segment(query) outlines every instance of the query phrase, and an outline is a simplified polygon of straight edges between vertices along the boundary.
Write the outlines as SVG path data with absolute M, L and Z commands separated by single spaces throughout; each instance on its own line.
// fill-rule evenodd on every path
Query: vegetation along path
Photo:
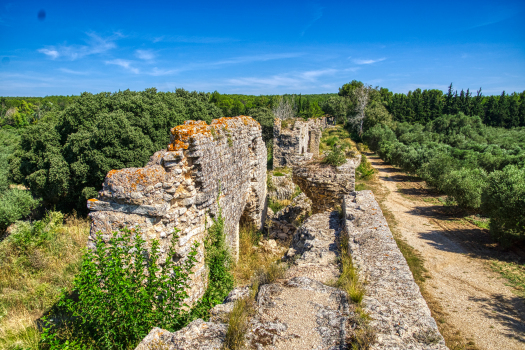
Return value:
M 372 185 L 377 198 L 382 200 L 383 209 L 389 211 L 396 223 L 397 235 L 420 253 L 429 278 L 424 285 L 426 298 L 441 328 L 452 330 L 458 339 L 463 338 L 463 342 L 459 341 L 455 344 L 446 344 L 453 348 L 467 348 L 488 350 L 509 349 L 525 349 L 525 303 L 497 272 L 492 271 L 488 262 L 491 258 L 491 249 L 487 233 L 473 225 L 458 222 L 445 216 L 437 199 L 424 195 L 425 190 L 423 185 L 382 160 L 375 155 L 368 154 L 371 163 L 378 172 L 377 181 Z M 445 337 L 447 332 L 441 330 Z M 455 336 L 448 336 L 449 340 Z

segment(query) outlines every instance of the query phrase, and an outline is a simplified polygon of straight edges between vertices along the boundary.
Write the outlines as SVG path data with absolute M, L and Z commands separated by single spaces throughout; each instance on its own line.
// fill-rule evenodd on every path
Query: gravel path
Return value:
M 414 201 L 402 196 L 398 189 L 398 184 L 404 176 L 399 170 L 385 163 L 376 156 L 369 156 L 371 163 L 378 171 L 378 183 L 389 191 L 382 205 L 392 212 L 398 224 L 397 228 L 401 235 L 409 244 L 420 252 L 431 277 L 427 282 L 427 289 L 440 304 L 448 314 L 446 321 L 454 326 L 468 339 L 473 339 L 477 347 L 482 350 L 525 349 L 525 305 L 522 299 L 512 292 L 512 288 L 507 286 L 500 275 L 490 270 L 484 260 L 469 255 L 471 247 L 454 241 L 450 237 L 451 232 L 445 228 L 436 220 L 422 214 L 427 209 L 433 206 L 433 204 L 421 201 Z

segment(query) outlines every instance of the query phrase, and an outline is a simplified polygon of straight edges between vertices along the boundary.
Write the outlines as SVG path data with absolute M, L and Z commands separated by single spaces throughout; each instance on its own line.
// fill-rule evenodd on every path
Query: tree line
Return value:
M 483 96 L 481 87 L 475 94 L 468 89 L 459 91 L 454 90 L 451 82 L 446 94 L 437 89 L 416 89 L 405 94 L 391 92 L 386 89 L 382 89 L 381 94 L 382 101 L 395 120 L 400 122 L 427 123 L 446 114 L 454 115 L 460 112 L 468 116 L 479 116 L 485 125 L 508 128 L 525 126 L 525 91 L 508 94 L 504 91 L 499 95 Z

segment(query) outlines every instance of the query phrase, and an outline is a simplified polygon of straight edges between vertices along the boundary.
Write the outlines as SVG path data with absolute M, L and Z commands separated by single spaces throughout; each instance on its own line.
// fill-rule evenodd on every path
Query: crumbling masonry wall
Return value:
M 319 156 L 319 147 L 322 131 L 326 127 L 327 123 L 326 118 L 320 118 L 310 119 L 306 121 L 298 119 L 294 119 L 282 120 L 277 117 L 274 121 L 273 156 L 273 168 L 284 167 L 291 167 L 305 161 L 311 160 L 314 157 Z
M 343 196 L 352 193 L 355 189 L 355 170 L 359 165 L 361 160 L 360 155 L 356 157 L 347 159 L 346 163 L 340 166 L 336 167 L 326 164 L 315 163 L 315 162 L 294 167 L 293 172 L 293 182 L 299 186 L 300 188 L 312 202 L 312 213 L 320 213 L 329 210 L 341 205 L 343 200 Z
M 220 204 L 225 222 L 226 237 L 234 255 L 238 254 L 238 239 L 239 221 L 244 220 L 262 228 L 266 214 L 266 148 L 261 136 L 261 126 L 249 116 L 215 119 L 209 126 L 203 121 L 189 121 L 171 130 L 172 137 L 167 149 L 155 153 L 144 168 L 131 168 L 109 171 L 97 199 L 89 199 L 88 204 L 92 221 L 89 246 L 94 246 L 94 240 L 97 232 L 102 232 L 105 239 L 109 239 L 109 234 L 123 227 L 138 228 L 145 239 L 149 242 L 153 239 L 159 239 L 161 253 L 166 253 L 175 228 L 180 229 L 177 251 L 181 262 L 195 242 L 199 243 L 197 261 L 192 279 L 188 302 L 192 302 L 203 296 L 207 283 L 207 274 L 204 262 L 203 242 L 206 229 L 211 223 L 209 216 L 217 215 L 217 198 Z

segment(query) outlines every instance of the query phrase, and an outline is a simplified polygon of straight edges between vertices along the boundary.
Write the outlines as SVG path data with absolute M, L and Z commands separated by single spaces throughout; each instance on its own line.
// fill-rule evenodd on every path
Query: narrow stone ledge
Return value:
M 160 217 L 166 214 L 170 208 L 170 204 L 156 205 L 139 205 L 121 204 L 113 202 L 108 202 L 95 199 L 90 199 L 87 203 L 87 207 L 92 211 L 108 211 L 121 212 L 125 213 L 143 215 Z
M 349 251 L 355 264 L 358 268 L 360 277 L 366 284 L 366 292 L 364 300 L 364 308 L 371 318 L 371 324 L 378 332 L 377 342 L 372 349 L 407 349 L 446 350 L 447 348 L 427 305 L 413 277 L 405 259 L 397 246 L 383 214 L 371 191 L 359 191 L 345 196 L 343 201 L 344 223 L 344 229 L 349 236 Z

